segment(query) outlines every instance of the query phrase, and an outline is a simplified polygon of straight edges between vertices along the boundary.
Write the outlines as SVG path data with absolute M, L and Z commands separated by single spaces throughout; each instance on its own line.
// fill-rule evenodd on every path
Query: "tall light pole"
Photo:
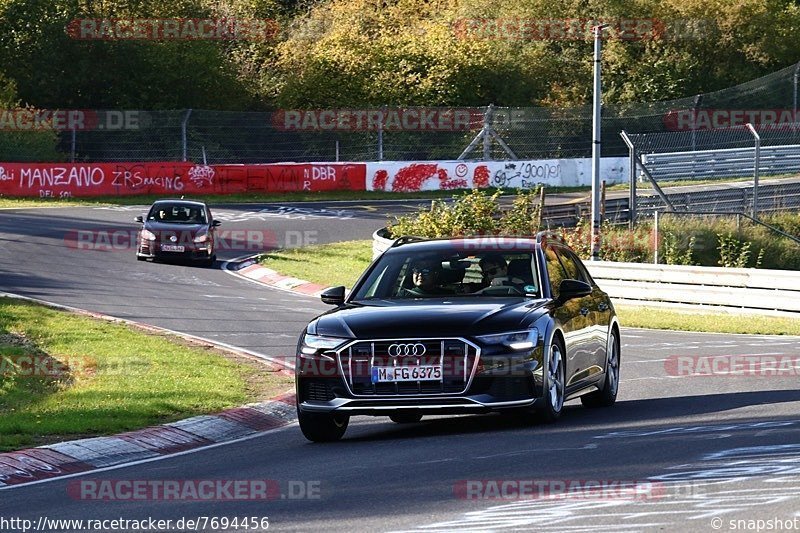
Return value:
M 592 156 L 592 219 L 591 242 L 591 260 L 598 260 L 601 243 L 600 187 L 601 128 L 601 95 L 602 91 L 601 80 L 601 40 L 602 32 L 609 24 L 601 24 L 593 28 L 594 34 L 594 78 L 593 101 L 593 133 Z

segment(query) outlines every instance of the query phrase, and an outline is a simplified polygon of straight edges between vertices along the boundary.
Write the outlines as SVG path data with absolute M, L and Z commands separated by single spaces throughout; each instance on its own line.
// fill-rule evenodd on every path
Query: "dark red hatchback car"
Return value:
M 137 240 L 137 250 L 136 255 L 138 260 L 181 260 L 198 262 L 206 266 L 212 266 L 216 260 L 215 247 L 215 234 L 220 222 L 214 219 L 208 206 L 204 202 L 180 199 L 165 199 L 156 201 L 145 216 L 136 216 L 135 221 L 143 224 Z

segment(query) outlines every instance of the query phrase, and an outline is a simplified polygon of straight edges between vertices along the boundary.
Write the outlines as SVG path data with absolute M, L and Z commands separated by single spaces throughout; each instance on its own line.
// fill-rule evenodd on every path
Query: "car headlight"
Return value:
M 193 242 L 196 243 L 201 243 L 206 242 L 208 238 L 208 234 L 206 233 L 201 233 L 203 234 L 199 234 L 194 238 Z
M 329 337 L 306 334 L 303 338 L 301 345 L 300 351 L 302 355 L 315 355 L 321 350 L 328 350 L 333 349 L 345 342 L 347 340 L 342 338 Z
M 478 336 L 477 339 L 485 344 L 492 345 L 502 345 L 515 350 L 521 350 L 530 349 L 536 346 L 538 342 L 538 331 L 535 327 L 528 330 Z
M 156 238 L 155 234 L 152 232 L 148 230 L 144 229 L 142 229 L 141 234 L 142 239 L 147 240 L 155 240 Z

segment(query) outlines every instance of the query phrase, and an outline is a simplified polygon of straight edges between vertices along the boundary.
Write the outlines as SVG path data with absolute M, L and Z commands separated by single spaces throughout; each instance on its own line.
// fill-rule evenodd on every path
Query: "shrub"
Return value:
M 678 216 L 666 214 L 659 221 L 659 258 L 666 264 L 764 268 L 800 270 L 800 244 L 778 234 L 745 218 L 738 221 L 733 216 L 703 217 Z M 502 235 L 533 236 L 542 228 L 539 190 L 520 191 L 508 209 L 502 210 L 499 204 L 499 191 L 490 195 L 479 188 L 455 197 L 451 201 L 433 200 L 429 209 L 422 209 L 414 215 L 399 217 L 387 227 L 391 236 L 411 235 L 430 238 L 436 238 L 475 235 Z M 608 261 L 631 262 L 652 262 L 655 242 L 652 223 L 641 222 L 633 231 L 606 221 L 602 226 L 600 258 Z M 591 256 L 591 226 L 589 220 L 582 218 L 574 228 L 563 228 L 559 231 L 567 243 L 584 260 Z M 763 220 L 789 234 L 800 235 L 800 213 L 779 213 L 765 216 Z

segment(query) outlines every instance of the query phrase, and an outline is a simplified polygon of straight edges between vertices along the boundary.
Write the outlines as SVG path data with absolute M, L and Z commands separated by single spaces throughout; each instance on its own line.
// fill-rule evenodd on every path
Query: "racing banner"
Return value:
M 249 192 L 279 192 L 349 190 L 365 190 L 366 165 L 357 163 L 289 163 L 254 165 L 200 165 L 182 162 L 132 163 L 0 163 L 0 196 L 53 198 L 140 195 L 190 195 L 229 194 Z

